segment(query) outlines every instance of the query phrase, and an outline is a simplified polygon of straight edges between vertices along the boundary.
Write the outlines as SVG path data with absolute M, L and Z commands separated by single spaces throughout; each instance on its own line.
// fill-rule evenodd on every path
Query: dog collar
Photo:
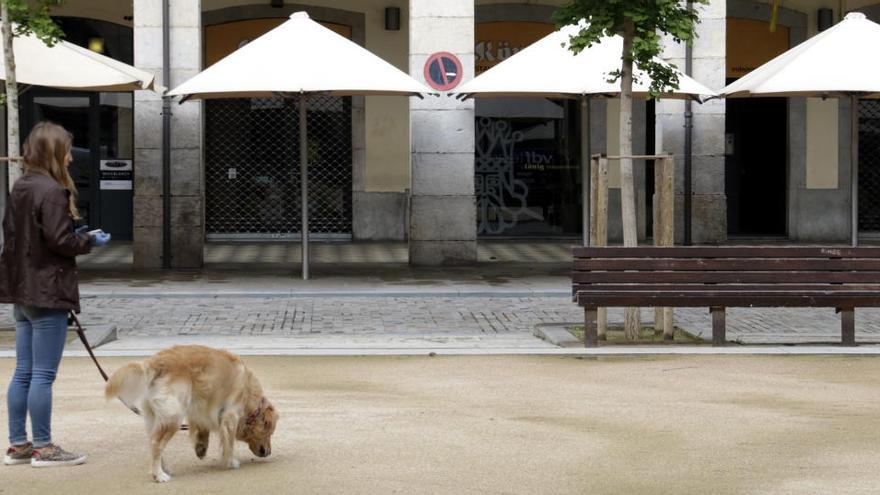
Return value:
M 268 404 L 268 400 L 264 397 L 262 397 L 259 406 L 247 417 L 246 422 L 247 425 L 250 425 L 255 422 L 260 413 L 264 411 Z

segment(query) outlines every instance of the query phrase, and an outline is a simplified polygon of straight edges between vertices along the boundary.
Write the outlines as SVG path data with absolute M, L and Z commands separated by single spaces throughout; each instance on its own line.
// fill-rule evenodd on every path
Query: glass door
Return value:
M 567 101 L 536 98 L 488 98 L 477 100 L 475 108 L 475 193 L 477 200 L 477 233 L 483 237 L 573 237 L 581 232 L 581 202 L 580 168 L 576 137 L 577 105 Z
M 31 88 L 22 95 L 22 138 L 26 137 L 32 128 L 41 121 L 51 121 L 64 127 L 73 134 L 72 163 L 69 169 L 78 191 L 77 204 L 84 224 L 110 232 L 116 240 L 132 240 L 133 148 L 133 98 L 131 93 L 91 93 L 62 91 L 43 88 Z
M 859 233 L 875 238 L 880 237 L 880 102 L 873 100 L 861 99 L 859 106 L 860 111 L 858 153 L 859 164 L 858 171 L 858 223 Z
M 98 202 L 100 226 L 104 231 L 112 233 L 114 240 L 132 240 L 133 220 L 133 155 L 134 151 L 133 114 L 133 93 L 100 93 L 98 106 L 100 130 L 96 161 L 98 162 Z
M 97 178 L 94 173 L 95 158 L 94 153 L 96 133 L 92 127 L 97 127 L 97 121 L 93 114 L 92 94 L 78 93 L 42 92 L 33 87 L 23 100 L 25 122 L 22 131 L 23 140 L 33 127 L 41 121 L 50 121 L 60 125 L 73 134 L 72 161 L 69 170 L 78 191 L 77 205 L 84 222 L 97 228 L 100 221 L 96 207 Z

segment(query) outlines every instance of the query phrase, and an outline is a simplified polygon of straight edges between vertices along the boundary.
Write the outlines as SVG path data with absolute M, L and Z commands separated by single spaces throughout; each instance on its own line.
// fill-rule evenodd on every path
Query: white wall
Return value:
M 840 104 L 838 100 L 823 101 L 815 98 L 808 98 L 806 124 L 807 129 L 806 174 L 805 184 L 807 189 L 834 189 L 838 188 L 839 153 L 838 155 L 839 140 L 838 131 Z M 875 0 L 800 0 L 796 2 L 786 2 L 783 7 L 804 13 L 808 16 L 807 27 L 808 38 L 818 34 L 818 9 L 823 8 L 833 9 L 835 24 L 847 12 L 859 8 L 877 4 Z

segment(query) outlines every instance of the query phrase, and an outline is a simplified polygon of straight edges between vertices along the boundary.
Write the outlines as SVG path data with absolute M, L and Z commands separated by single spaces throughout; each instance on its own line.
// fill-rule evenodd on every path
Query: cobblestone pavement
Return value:
M 95 324 L 111 323 L 116 325 L 121 335 L 143 336 L 205 334 L 224 335 L 302 335 L 315 334 L 372 335 L 379 334 L 410 335 L 443 333 L 466 334 L 531 333 L 537 324 L 573 321 L 579 312 L 564 298 L 400 297 L 285 298 L 281 297 L 256 298 L 134 298 L 130 299 L 96 298 L 83 300 L 83 320 Z
M 580 322 L 583 312 L 566 297 L 353 297 L 330 298 L 308 297 L 146 297 L 123 298 L 105 297 L 84 298 L 81 319 L 86 325 L 115 324 L 121 337 L 186 335 L 269 336 L 397 336 L 466 335 L 532 334 L 537 325 L 561 325 Z M 839 342 L 840 332 L 839 316 L 831 309 L 756 309 L 734 308 L 727 311 L 728 339 L 747 343 Z M 707 309 L 676 309 L 676 325 L 707 338 L 711 336 L 711 323 Z M 880 309 L 857 309 L 856 331 L 859 342 L 880 342 Z M 0 326 L 11 325 L 11 307 L 3 304 L 0 308 Z M 613 324 L 622 322 L 622 310 L 611 309 L 608 320 Z M 643 322 L 652 320 L 653 311 L 643 309 Z

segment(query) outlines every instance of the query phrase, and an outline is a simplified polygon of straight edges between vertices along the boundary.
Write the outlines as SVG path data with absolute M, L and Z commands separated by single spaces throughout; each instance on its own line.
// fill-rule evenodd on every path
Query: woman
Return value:
M 106 244 L 111 236 L 100 231 L 85 232 L 87 226 L 74 231 L 74 221 L 79 218 L 75 203 L 76 189 L 68 170 L 71 160 L 71 135 L 63 127 L 43 121 L 34 127 L 24 144 L 25 175 L 17 181 L 8 199 L 3 223 L 4 245 L 0 261 L 0 302 L 12 303 L 16 332 L 16 367 L 7 395 L 10 446 L 3 461 L 8 465 L 29 463 L 36 467 L 45 467 L 82 464 L 87 456 L 66 451 L 51 441 L 52 387 L 67 337 L 67 314 L 72 310 L 79 312 L 79 293 L 75 256 L 89 252 L 92 247 Z M 28 442 L 25 425 L 29 412 L 34 443 Z

